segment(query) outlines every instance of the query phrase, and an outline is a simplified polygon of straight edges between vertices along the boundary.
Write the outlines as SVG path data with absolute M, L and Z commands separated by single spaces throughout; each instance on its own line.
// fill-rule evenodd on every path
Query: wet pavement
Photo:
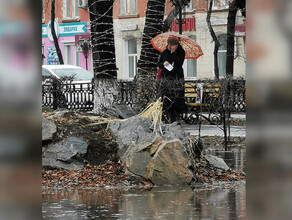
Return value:
M 214 184 L 204 184 L 198 185 L 192 190 L 189 186 L 183 187 L 156 187 L 145 189 L 117 188 L 101 188 L 72 190 L 58 189 L 43 189 L 42 199 L 43 203 L 42 211 L 43 219 L 66 219 L 70 220 L 79 219 L 100 219 L 105 220 L 109 219 L 134 220 L 147 219 L 151 220 L 155 219 L 170 220 L 174 219 L 179 220 L 215 219 L 232 220 L 237 219 L 242 220 L 246 220 L 246 198 L 245 181 L 239 181 L 237 182 L 221 182 Z M 214 155 L 224 158 L 228 166 L 238 171 L 245 172 L 246 153 L 244 149 L 234 151 L 228 151 L 208 150 L 208 153 Z
M 208 136 L 218 136 L 223 137 L 224 135 L 221 124 L 220 127 L 216 125 L 201 125 L 201 129 L 200 133 L 201 137 Z M 231 126 L 230 129 L 230 136 L 233 137 L 245 137 L 246 135 L 246 127 L 244 126 Z M 181 127 L 187 134 L 197 136 L 199 133 L 199 125 L 189 125 L 185 124 L 187 125 L 181 125 Z
M 194 191 L 189 187 L 155 187 L 149 190 L 102 189 L 80 190 L 71 190 L 71 191 L 47 189 L 43 191 L 43 210 L 42 208 L 43 219 L 104 219 L 127 219 L 131 220 L 146 219 L 165 219 L 169 220 L 174 219 L 178 220 L 207 219 L 222 219 L 226 220 L 239 219 L 246 219 L 245 215 L 246 207 L 245 182 L 239 182 L 230 184 L 223 183 L 215 185 L 198 186 Z
M 188 186 L 184 187 L 154 187 L 150 189 L 110 188 L 81 189 L 77 190 L 53 189 L 43 189 L 42 200 L 43 201 L 42 212 L 43 219 L 100 219 L 105 220 L 109 219 L 138 220 L 142 219 L 183 220 L 215 219 L 232 220 L 237 219 L 242 220 L 246 220 L 246 197 L 245 180 L 238 182 L 220 182 L 214 185 L 199 185 L 192 189 Z M 206 149 L 204 153 L 211 154 L 223 158 L 229 167 L 239 172 L 245 172 L 246 166 L 246 149 L 239 148 L 231 151 L 225 151 L 213 149 Z M 206 125 L 202 125 L 201 132 L 201 136 L 223 136 L 223 132 L 218 126 Z M 231 137 L 245 137 L 245 126 L 231 126 Z M 182 125 L 182 129 L 192 135 L 198 135 L 198 125 Z

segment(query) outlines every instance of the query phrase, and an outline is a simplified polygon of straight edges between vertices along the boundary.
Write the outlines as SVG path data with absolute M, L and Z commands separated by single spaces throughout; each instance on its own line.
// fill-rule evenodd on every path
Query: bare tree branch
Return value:
M 218 60 L 218 56 L 217 56 L 220 45 L 221 46 L 219 41 L 214 31 L 210 21 L 211 17 L 212 10 L 213 0 L 210 0 L 208 9 L 207 13 L 207 17 L 206 19 L 209 30 L 212 38 L 215 43 L 214 52 L 213 51 L 214 57 L 214 68 L 215 78 L 218 79 L 219 79 L 219 73 Z

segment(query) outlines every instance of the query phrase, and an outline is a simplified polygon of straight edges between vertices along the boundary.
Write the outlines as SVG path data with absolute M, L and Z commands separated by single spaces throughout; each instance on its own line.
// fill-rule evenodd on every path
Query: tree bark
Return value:
M 55 17 L 55 0 L 52 0 L 51 5 L 51 29 L 52 35 L 54 42 L 54 43 L 58 57 L 59 61 L 59 62 L 62 66 L 64 63 L 63 58 L 59 45 L 55 30 L 55 23 L 54 25 Z
M 115 53 L 114 37 L 113 24 L 113 0 L 106 0 L 102 1 L 98 0 L 89 0 L 89 7 L 91 30 L 91 37 L 92 53 L 93 61 L 94 83 L 94 112 L 101 115 L 106 114 L 107 111 L 112 109 L 117 97 L 118 92 L 117 85 L 117 73 Z
M 233 0 L 233 2 L 229 4 L 228 20 L 227 27 L 227 44 L 226 63 L 226 75 L 230 77 L 233 77 L 234 73 L 234 51 L 235 39 L 234 41 L 235 36 L 235 32 L 236 16 L 238 10 L 240 9 L 242 13 L 242 14 L 245 18 L 245 0 Z
M 93 70 L 96 78 L 117 78 L 117 71 L 115 55 L 114 35 L 113 26 L 113 0 L 106 0 L 102 1 L 96 0 L 89 0 L 89 6 L 91 29 L 91 39 L 93 62 Z
M 227 43 L 226 62 L 226 76 L 233 77 L 234 67 L 234 49 L 235 39 L 234 41 L 235 33 L 235 26 L 237 10 L 238 10 L 237 6 L 237 0 L 234 0 L 233 2 L 229 4 L 228 20 L 227 27 Z
M 218 58 L 218 52 L 220 45 L 220 43 L 215 33 L 211 24 L 211 16 L 212 10 L 213 0 L 210 0 L 208 9 L 207 13 L 207 17 L 206 19 L 209 30 L 212 38 L 215 43 L 214 52 L 213 51 L 214 59 L 214 68 L 215 78 L 218 79 L 219 79 L 219 75 Z
M 151 43 L 150 40 L 157 35 L 161 33 L 162 33 L 163 27 L 163 22 L 165 6 L 165 0 L 148 0 L 146 12 L 145 23 L 142 39 L 142 45 L 140 58 L 138 62 L 138 69 L 140 69 L 145 70 L 141 72 L 152 70 L 156 71 L 157 67 L 156 64 L 158 60 L 160 54 L 157 50 L 153 48 Z
M 155 97 L 156 86 L 156 82 L 155 78 L 157 70 L 157 64 L 160 54 L 160 52 L 154 49 L 150 41 L 151 39 L 162 32 L 163 28 L 163 22 L 165 6 L 165 0 L 148 0 L 146 12 L 145 24 L 143 34 L 142 41 L 142 45 L 140 58 L 138 62 L 138 71 L 135 77 L 136 97 L 135 103 L 133 107 L 139 110 L 143 109 L 149 102 L 154 101 Z

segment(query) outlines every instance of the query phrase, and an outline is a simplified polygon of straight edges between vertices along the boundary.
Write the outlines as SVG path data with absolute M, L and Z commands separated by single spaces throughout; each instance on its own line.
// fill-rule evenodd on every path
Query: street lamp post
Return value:
M 88 56 L 89 46 L 87 41 L 86 41 L 82 44 L 81 45 L 82 51 L 85 57 L 86 65 L 86 70 L 88 70 Z
M 178 21 L 179 25 L 179 34 L 182 34 L 182 25 L 183 21 L 182 14 L 182 6 L 180 2 L 178 6 L 179 10 L 179 17 Z
M 182 26 L 183 22 L 182 13 L 182 9 L 183 9 L 181 0 L 172 0 L 174 6 L 178 8 L 179 14 L 178 22 L 179 26 L 179 34 L 182 34 Z

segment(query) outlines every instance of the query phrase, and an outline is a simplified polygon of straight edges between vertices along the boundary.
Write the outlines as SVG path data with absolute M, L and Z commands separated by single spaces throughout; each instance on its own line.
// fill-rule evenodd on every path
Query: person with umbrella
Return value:
M 170 36 L 167 40 L 167 47 L 162 53 L 157 64 L 158 67 L 162 69 L 161 75 L 160 94 L 163 99 L 163 111 L 164 115 L 169 118 L 169 122 L 171 123 L 177 120 L 180 113 L 181 113 L 185 110 L 184 89 L 184 74 L 182 66 L 184 62 L 185 56 L 185 51 L 180 44 L 178 37 Z

